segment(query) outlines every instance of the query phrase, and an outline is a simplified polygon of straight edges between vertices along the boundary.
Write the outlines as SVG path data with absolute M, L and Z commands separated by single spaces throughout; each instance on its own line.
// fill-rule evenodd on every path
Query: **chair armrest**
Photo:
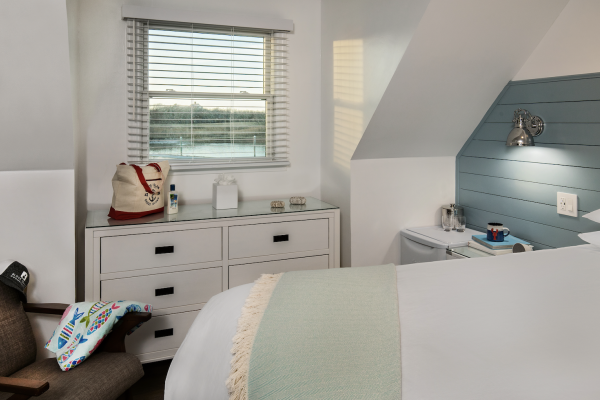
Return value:
M 97 351 L 114 352 L 126 352 L 124 340 L 127 334 L 136 326 L 151 319 L 152 314 L 148 312 L 131 312 L 124 315 L 114 327 L 110 334 L 105 339 Z
M 38 313 L 59 315 L 63 315 L 64 311 L 69 307 L 69 304 L 53 303 L 24 303 L 23 307 L 26 312 Z
M 28 379 L 5 377 L 0 377 L 0 392 L 5 392 L 23 395 L 28 396 L 38 396 L 42 394 L 47 391 L 49 387 L 49 383 L 44 381 L 32 380 Z

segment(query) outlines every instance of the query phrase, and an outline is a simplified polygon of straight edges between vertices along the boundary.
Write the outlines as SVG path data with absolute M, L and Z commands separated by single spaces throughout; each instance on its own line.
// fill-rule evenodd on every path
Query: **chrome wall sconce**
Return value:
M 513 121 L 515 125 L 509 134 L 506 142 L 506 146 L 535 146 L 533 137 L 537 137 L 542 133 L 544 126 L 543 120 L 538 116 L 534 116 L 524 109 L 518 109 L 514 111 L 514 116 Z

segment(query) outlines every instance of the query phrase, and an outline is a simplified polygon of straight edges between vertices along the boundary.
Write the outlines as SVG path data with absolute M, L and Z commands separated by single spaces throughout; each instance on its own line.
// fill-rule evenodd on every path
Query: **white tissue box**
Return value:
M 238 185 L 218 185 L 217 183 L 213 183 L 213 187 L 212 204 L 213 208 L 218 209 L 233 209 L 238 208 Z

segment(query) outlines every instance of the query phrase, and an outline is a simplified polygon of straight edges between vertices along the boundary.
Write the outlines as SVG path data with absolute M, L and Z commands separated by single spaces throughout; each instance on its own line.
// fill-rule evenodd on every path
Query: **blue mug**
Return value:
M 510 230 L 504 226 L 500 223 L 496 223 L 492 222 L 493 223 L 488 223 L 487 230 L 487 240 L 493 242 L 503 242 L 505 237 L 510 236 Z

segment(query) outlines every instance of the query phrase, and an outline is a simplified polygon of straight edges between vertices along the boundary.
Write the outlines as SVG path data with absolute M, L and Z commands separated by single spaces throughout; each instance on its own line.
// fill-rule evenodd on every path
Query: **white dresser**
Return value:
M 142 362 L 156 361 L 173 357 L 200 309 L 213 296 L 229 288 L 253 282 L 263 273 L 275 273 L 297 270 L 340 268 L 339 233 L 339 208 L 316 199 L 307 198 L 307 204 L 300 206 L 289 205 L 287 201 L 284 209 L 271 209 L 269 200 L 240 202 L 237 209 L 215 211 L 210 204 L 181 206 L 178 214 L 169 215 L 157 214 L 134 220 L 119 221 L 108 218 L 106 211 L 92 211 L 87 214 L 86 233 L 85 301 L 111 300 L 132 300 L 153 304 L 153 318 L 126 340 L 127 351 L 137 355 Z

